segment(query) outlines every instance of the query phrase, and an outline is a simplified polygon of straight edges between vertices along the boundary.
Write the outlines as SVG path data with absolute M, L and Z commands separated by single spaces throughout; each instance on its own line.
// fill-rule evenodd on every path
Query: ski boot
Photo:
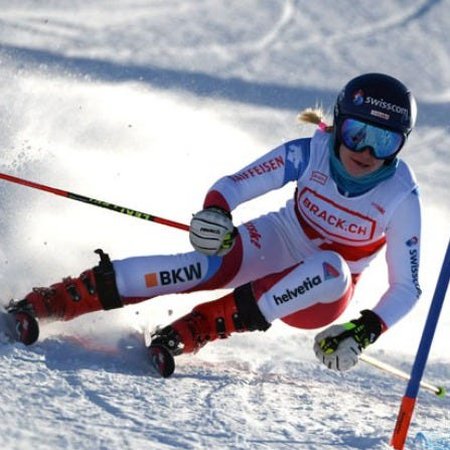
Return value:
M 122 307 L 123 303 L 116 286 L 114 269 L 109 257 L 101 250 L 95 250 L 100 256 L 100 263 L 92 269 L 84 272 L 77 278 L 69 277 L 47 288 L 35 288 L 20 301 L 12 301 L 6 310 L 15 318 L 18 336 L 20 341 L 29 345 L 37 340 L 39 334 L 38 319 L 67 321 L 86 313 L 103 309 L 107 310 Z
M 201 304 L 195 307 L 192 312 L 182 317 L 171 324 L 155 332 L 152 336 L 152 340 L 149 349 L 150 362 L 162 377 L 169 377 L 175 370 L 174 357 L 186 353 L 196 353 L 206 344 L 215 340 L 228 338 L 234 332 L 240 332 L 260 330 L 265 332 L 270 326 L 260 311 L 252 293 L 250 283 L 237 289 L 233 292 L 217 300 Z

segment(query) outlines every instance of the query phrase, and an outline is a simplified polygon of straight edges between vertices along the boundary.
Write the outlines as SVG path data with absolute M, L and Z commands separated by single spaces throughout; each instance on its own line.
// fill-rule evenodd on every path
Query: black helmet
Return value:
M 402 133 L 406 139 L 415 124 L 417 112 L 416 102 L 410 91 L 402 82 L 388 75 L 377 73 L 369 73 L 357 77 L 349 81 L 339 94 L 334 109 L 334 120 L 335 130 L 340 127 L 345 117 L 351 117 L 373 125 Z

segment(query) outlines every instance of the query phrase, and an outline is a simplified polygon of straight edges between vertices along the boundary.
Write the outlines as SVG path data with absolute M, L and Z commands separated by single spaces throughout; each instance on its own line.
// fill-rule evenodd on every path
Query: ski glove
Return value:
M 375 313 L 369 310 L 361 311 L 361 317 L 344 324 L 332 325 L 315 336 L 314 351 L 318 359 L 330 369 L 341 371 L 347 371 L 357 364 L 359 356 L 366 347 L 375 342 L 383 330 L 383 322 Z
M 209 207 L 194 214 L 191 221 L 189 233 L 190 241 L 195 250 L 207 255 L 215 255 L 222 256 L 228 253 L 233 247 L 237 233 L 237 229 L 233 224 L 231 215 L 229 212 L 217 207 Z

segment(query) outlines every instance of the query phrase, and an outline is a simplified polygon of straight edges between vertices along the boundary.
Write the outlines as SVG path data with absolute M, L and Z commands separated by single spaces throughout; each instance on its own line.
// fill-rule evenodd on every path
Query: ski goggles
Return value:
M 393 157 L 401 148 L 405 141 L 405 136 L 401 133 L 386 129 L 381 128 L 350 118 L 345 118 L 340 128 L 340 132 L 341 142 L 350 150 L 356 152 L 362 152 L 369 147 L 374 157 L 378 159 L 387 159 Z

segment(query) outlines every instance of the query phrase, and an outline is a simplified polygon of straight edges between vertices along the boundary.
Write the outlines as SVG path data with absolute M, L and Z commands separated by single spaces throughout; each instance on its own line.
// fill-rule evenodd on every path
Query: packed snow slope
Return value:
M 295 122 L 300 109 L 320 104 L 330 113 L 338 90 L 350 78 L 366 71 L 384 71 L 400 78 L 414 90 L 419 104 L 418 125 L 402 155 L 414 168 L 420 183 L 424 208 L 421 302 L 407 319 L 384 335 L 367 353 L 410 371 L 449 236 L 450 58 L 449 44 L 450 10 L 449 0 L 380 0 L 376 2 L 283 0 L 261 1 L 177 0 L 0 0 L 0 171 L 182 222 L 201 207 L 204 192 L 218 177 L 235 171 L 285 140 L 312 134 L 313 129 Z M 70 323 L 44 326 L 42 340 L 32 348 L 5 344 L 0 346 L 0 448 L 5 449 L 345 449 L 387 449 L 406 383 L 362 363 L 348 374 L 333 373 L 316 363 L 311 347 L 314 335 L 276 323 L 267 333 L 244 334 L 209 346 L 193 357 L 179 357 L 176 374 L 169 380 L 152 379 L 137 328 L 161 325 L 190 310 L 195 303 L 220 296 L 219 292 L 154 299 L 136 307 L 83 317 Z M 97 264 L 93 249 L 101 247 L 115 259 L 138 254 L 171 253 L 190 250 L 186 233 L 20 186 L 0 182 L 0 257 L 1 303 L 23 296 L 34 286 L 45 286 Z M 450 401 L 421 391 L 410 431 L 409 449 L 417 431 L 450 432 Z M 447 296 L 425 374 L 430 383 L 449 386 L 450 300 Z M 357 316 L 360 309 L 373 306 L 387 285 L 382 255 L 364 275 L 355 298 L 342 320 Z M 293 185 L 240 207 L 234 214 L 237 223 L 281 206 L 293 194 Z

